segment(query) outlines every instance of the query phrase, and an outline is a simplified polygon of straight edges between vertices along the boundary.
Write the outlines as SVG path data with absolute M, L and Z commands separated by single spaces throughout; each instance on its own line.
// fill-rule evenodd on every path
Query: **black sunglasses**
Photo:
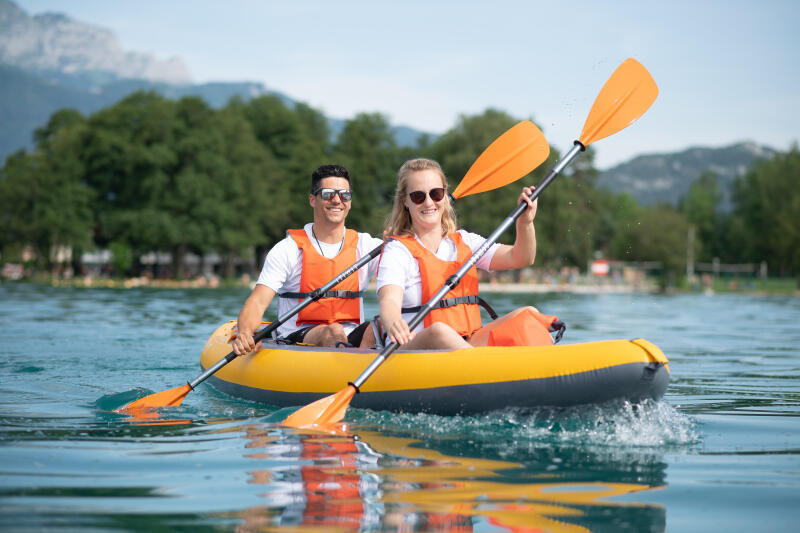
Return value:
M 330 188 L 319 188 L 311 192 L 313 196 L 319 194 L 322 199 L 328 201 L 332 199 L 337 193 L 342 202 L 350 201 L 352 197 L 352 191 L 344 189 L 339 190 Z
M 414 204 L 422 204 L 425 200 L 428 195 L 435 202 L 439 202 L 444 198 L 445 192 L 445 188 L 441 187 L 437 187 L 439 188 L 434 188 L 427 192 L 423 191 L 415 191 L 408 193 L 409 197 Z

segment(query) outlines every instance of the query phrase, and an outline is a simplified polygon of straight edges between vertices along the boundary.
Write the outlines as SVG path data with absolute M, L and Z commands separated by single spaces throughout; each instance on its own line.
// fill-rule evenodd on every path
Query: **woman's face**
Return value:
M 436 229 L 441 229 L 441 223 L 446 196 L 437 201 L 431 199 L 430 190 L 443 187 L 441 176 L 432 169 L 418 170 L 409 175 L 407 183 L 406 194 L 403 200 L 404 204 L 408 209 L 410 214 L 413 228 L 416 233 L 420 233 L 425 230 Z M 424 201 L 419 204 L 414 203 L 408 194 L 417 191 L 421 191 L 425 193 Z

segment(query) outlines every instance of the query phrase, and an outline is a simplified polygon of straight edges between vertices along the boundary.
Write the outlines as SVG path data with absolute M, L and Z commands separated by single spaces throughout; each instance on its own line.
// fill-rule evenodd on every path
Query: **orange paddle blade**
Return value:
M 337 423 L 343 419 L 346 413 L 348 407 L 356 391 L 352 384 L 348 386 L 335 394 L 326 397 L 316 401 L 302 408 L 295 412 L 286 419 L 282 424 L 290 427 L 301 428 L 307 428 L 322 427 Z
M 184 399 L 192 389 L 188 384 L 180 387 L 152 394 L 137 400 L 115 411 L 123 413 L 133 410 L 138 410 L 150 408 L 173 406 L 177 406 L 181 404 Z
M 508 130 L 499 137 L 478 157 L 453 193 L 456 198 L 496 189 L 519 179 L 532 171 L 544 162 L 549 154 L 549 146 L 542 132 L 530 121 L 522 121 Z
M 627 58 L 614 72 L 603 87 L 596 99 L 584 125 L 579 141 L 585 146 L 611 135 L 627 127 L 643 115 L 655 100 L 658 94 L 658 87 L 650 74 L 639 62 L 632 58 Z

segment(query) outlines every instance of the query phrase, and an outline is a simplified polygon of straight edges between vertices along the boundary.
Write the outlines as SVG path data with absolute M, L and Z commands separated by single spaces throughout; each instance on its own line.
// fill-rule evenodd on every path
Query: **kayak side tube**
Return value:
M 638 402 L 646 398 L 661 399 L 668 385 L 670 373 L 667 359 L 658 347 L 642 338 L 535 347 L 481 347 L 454 351 L 434 350 L 394 353 L 364 385 L 351 403 L 353 407 L 383 410 L 445 414 L 474 413 L 509 407 L 568 406 L 603 402 L 620 398 Z M 231 396 L 280 407 L 304 405 L 340 390 L 372 361 L 377 352 L 373 350 L 327 348 L 267 344 L 259 353 L 237 358 L 208 380 L 214 387 Z M 206 369 L 229 352 L 235 323 L 231 322 L 220 327 L 206 343 L 201 356 L 201 365 Z

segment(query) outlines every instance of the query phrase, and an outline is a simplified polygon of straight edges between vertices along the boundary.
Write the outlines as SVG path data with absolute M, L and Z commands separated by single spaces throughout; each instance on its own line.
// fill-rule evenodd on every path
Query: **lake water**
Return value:
M 277 424 L 290 412 L 227 397 L 204 383 L 158 425 L 138 424 L 112 410 L 142 395 L 179 386 L 200 374 L 199 353 L 209 335 L 223 322 L 235 318 L 248 290 L 75 289 L 3 283 L 0 287 L 0 526 L 1 530 L 128 531 L 332 531 L 669 531 L 673 532 L 798 531 L 800 508 L 800 298 L 742 295 L 543 294 L 487 295 L 499 312 L 529 303 L 567 322 L 566 343 L 641 336 L 658 345 L 671 360 L 672 380 L 663 401 L 634 405 L 622 403 L 557 410 L 518 411 L 511 409 L 474 416 L 439 417 L 349 409 L 350 436 L 332 436 L 297 432 Z

